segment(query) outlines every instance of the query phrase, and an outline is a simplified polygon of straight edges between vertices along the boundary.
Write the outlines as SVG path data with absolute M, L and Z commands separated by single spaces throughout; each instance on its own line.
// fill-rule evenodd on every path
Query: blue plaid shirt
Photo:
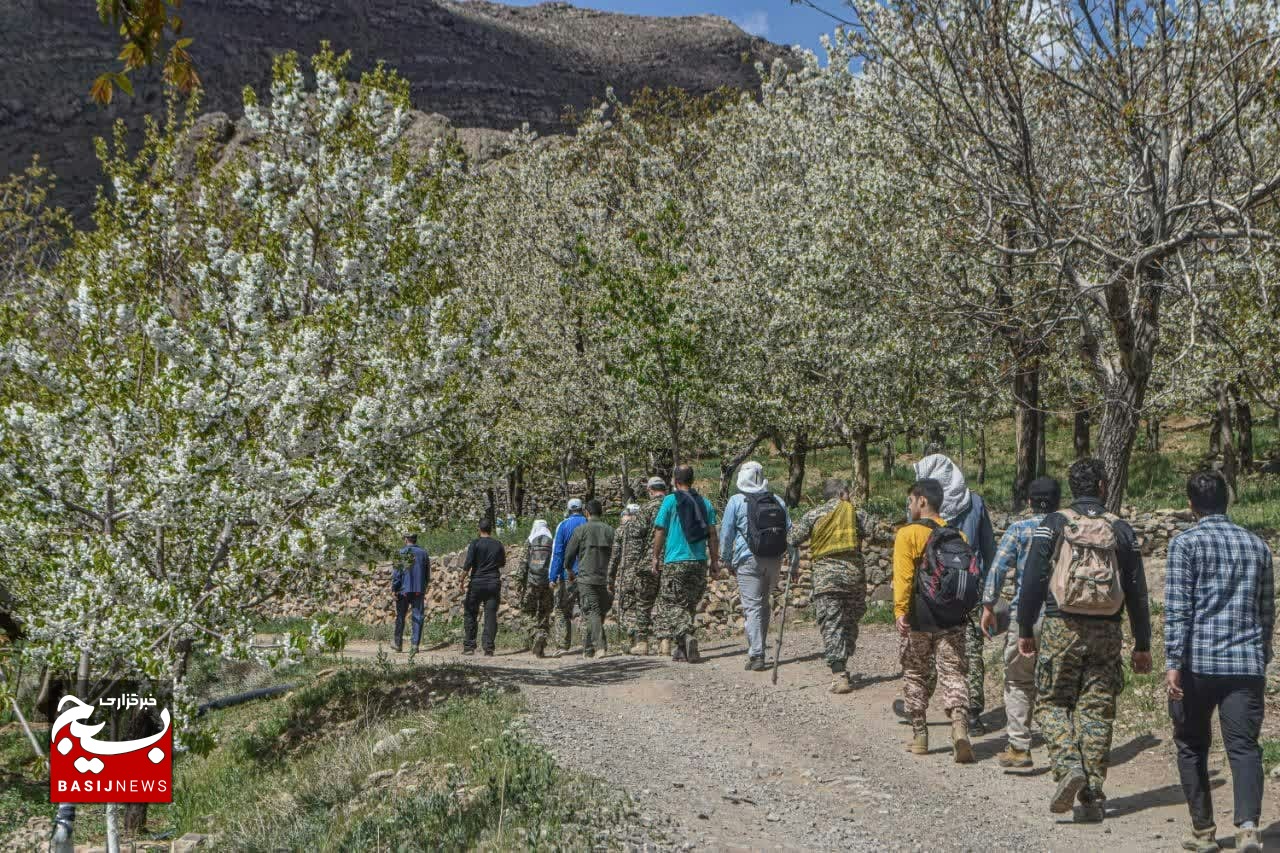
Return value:
M 1271 658 L 1274 614 L 1272 554 L 1266 544 L 1257 536 L 1230 522 L 1224 514 L 1204 517 L 1195 527 L 1173 539 L 1169 545 L 1165 601 L 1166 668 L 1206 675 L 1263 676 Z
M 1016 614 L 1022 582 L 1023 571 L 1026 564 L 1034 531 L 1044 518 L 1044 514 L 1037 514 L 1011 523 L 1005 532 L 998 547 L 991 569 L 988 573 L 983 595 L 983 604 L 995 605 L 1010 569 L 1014 572 L 1014 593 L 1011 603 L 1011 612 Z

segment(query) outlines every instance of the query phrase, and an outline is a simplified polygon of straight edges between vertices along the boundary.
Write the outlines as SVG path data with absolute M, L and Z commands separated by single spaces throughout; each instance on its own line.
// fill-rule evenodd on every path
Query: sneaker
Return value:
M 928 741 L 928 729 L 925 716 L 911 720 L 912 730 L 912 739 L 908 744 L 908 751 L 916 755 L 927 755 L 929 750 Z
M 486 657 L 491 657 L 495 654 L 494 650 L 490 649 L 486 649 L 482 654 Z
M 671 655 L 671 660 L 679 662 L 687 662 L 687 658 L 686 653 L 682 645 L 676 645 L 674 651 Z
M 1235 835 L 1235 848 L 1238 853 L 1260 853 L 1264 849 L 1261 835 L 1259 830 L 1255 828 L 1239 829 Z
M 1221 848 L 1215 839 L 1216 827 L 1210 827 L 1203 830 L 1192 829 L 1189 834 L 1185 836 L 1181 844 L 1181 849 L 1195 853 L 1215 853 Z
M 1064 814 L 1069 812 L 1079 793 L 1085 787 L 1086 779 L 1082 772 L 1075 771 L 1060 779 L 1050 804 L 1050 811 L 1054 814 Z
M 401 645 L 391 644 L 391 650 L 395 653 L 399 653 L 403 650 Z
M 753 671 L 768 671 L 770 668 L 764 656 L 761 656 L 754 659 Z
M 834 694 L 847 694 L 852 692 L 853 688 L 849 680 L 847 672 L 833 673 L 833 680 L 828 690 Z
M 756 671 L 756 666 L 757 658 L 754 656 L 749 656 L 745 662 L 744 669 L 748 671 Z
M 465 656 L 473 656 L 475 653 L 475 649 L 464 648 L 461 653 Z
M 596 657 L 596 652 L 593 650 L 584 650 L 583 657 L 587 659 L 592 659 Z
M 698 648 L 698 643 L 695 637 L 688 636 L 685 641 L 685 655 L 689 663 L 699 663 L 701 660 Z
M 1008 746 L 1006 749 L 997 755 L 997 762 L 1000 767 L 1007 768 L 1029 768 L 1033 767 L 1033 759 L 1030 751 Z
M 971 736 L 982 736 L 988 734 L 988 730 L 982 721 L 981 716 L 981 711 L 970 710 L 968 716 L 968 730 Z
M 1081 803 L 1073 807 L 1073 822 L 1083 824 L 1094 824 L 1103 822 L 1105 815 L 1103 801 L 1090 801 Z

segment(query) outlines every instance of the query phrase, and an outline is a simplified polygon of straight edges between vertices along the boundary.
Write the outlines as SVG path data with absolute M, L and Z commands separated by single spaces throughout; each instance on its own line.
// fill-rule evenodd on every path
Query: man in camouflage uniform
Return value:
M 866 583 L 861 552 L 861 542 L 870 528 L 869 517 L 850 503 L 848 485 L 839 479 L 829 479 L 824 483 L 823 494 L 825 503 L 809 511 L 790 529 L 788 543 L 794 548 L 812 538 L 813 607 L 824 645 L 824 655 L 833 675 L 831 693 L 848 694 L 852 689 L 846 662 L 856 649 L 860 622 L 866 610 Z
M 653 564 L 655 573 L 660 575 L 659 595 L 654 620 L 657 635 L 661 641 L 660 653 L 666 654 L 669 649 L 673 660 L 697 663 L 700 659 L 697 648 L 695 614 L 706 590 L 708 579 L 718 572 L 718 543 L 715 527 L 717 518 L 713 505 L 693 489 L 693 472 L 691 467 L 684 465 L 675 468 L 673 475 L 676 492 L 664 498 L 654 522 Z M 690 527 L 700 521 L 705 527 L 705 536 L 699 539 Z
M 639 505 L 632 503 L 625 507 L 616 530 L 608 569 L 609 585 L 615 592 L 614 600 L 617 610 L 617 619 L 619 627 L 628 633 L 630 640 L 626 650 L 628 654 L 635 641 L 633 632 L 628 628 L 629 597 L 626 592 L 626 587 L 630 582 L 630 577 L 637 569 L 637 561 L 639 557 L 647 557 L 647 542 L 640 542 L 638 537 L 632 537 L 635 517 L 639 510 Z M 648 566 L 644 565 L 641 570 L 648 571 Z
M 543 657 L 550 633 L 551 616 L 554 609 L 554 595 L 550 585 L 548 572 L 553 550 L 553 540 L 552 533 L 545 520 L 539 519 L 534 522 L 521 563 L 522 567 L 516 578 L 518 598 L 528 633 L 531 650 L 536 657 Z
M 1134 640 L 1132 663 L 1135 674 L 1151 671 L 1149 602 L 1141 554 L 1131 526 L 1106 512 L 1104 503 L 1108 486 L 1102 463 L 1088 457 L 1072 464 L 1068 477 L 1074 500 L 1069 511 L 1048 513 L 1033 534 L 1018 605 L 1019 650 L 1022 655 L 1036 656 L 1037 721 L 1046 742 L 1057 787 L 1050 802 L 1051 813 L 1074 811 L 1075 822 L 1090 823 L 1104 820 L 1105 782 L 1118 694 L 1123 687 L 1121 618 L 1126 608 Z M 1059 544 L 1068 525 L 1080 524 L 1082 517 L 1107 519 L 1115 535 L 1115 568 L 1125 600 L 1115 615 L 1085 615 L 1063 612 L 1049 587 Z M 1038 642 L 1032 629 L 1043 608 L 1043 619 Z
M 653 653 L 651 638 L 653 628 L 652 615 L 659 592 L 659 576 L 653 570 L 652 542 L 655 519 L 668 491 L 666 483 L 659 477 L 653 477 L 647 483 L 650 499 L 634 513 L 631 519 L 618 530 L 619 541 L 615 543 L 614 558 L 618 567 L 611 567 L 611 576 L 616 572 L 619 576 L 615 588 L 621 597 L 621 605 L 625 610 L 620 617 L 621 625 L 635 643 L 629 649 L 629 655 L 645 655 Z

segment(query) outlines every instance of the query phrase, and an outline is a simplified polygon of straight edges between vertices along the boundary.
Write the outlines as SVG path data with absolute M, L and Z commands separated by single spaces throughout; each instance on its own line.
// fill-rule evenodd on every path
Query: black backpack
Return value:
M 940 526 L 931 521 L 921 521 L 932 530 L 926 545 L 924 557 L 916 573 L 916 591 L 929 610 L 933 624 L 942 629 L 956 627 L 965 623 L 969 614 L 980 602 L 979 569 L 975 553 L 957 527 Z
M 710 528 L 705 505 L 701 496 L 693 489 L 675 492 L 677 514 L 685 540 L 689 543 L 697 543 L 708 539 L 710 534 Z
M 782 556 L 786 552 L 787 540 L 787 512 L 771 492 L 766 491 L 760 494 L 745 496 L 747 507 L 747 527 L 746 540 L 750 553 L 756 557 L 774 558 Z

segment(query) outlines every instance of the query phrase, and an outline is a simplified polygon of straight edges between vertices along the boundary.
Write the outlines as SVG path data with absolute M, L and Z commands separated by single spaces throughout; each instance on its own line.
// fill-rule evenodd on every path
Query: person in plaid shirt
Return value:
M 1191 508 L 1198 519 L 1197 526 L 1173 539 L 1169 548 L 1165 597 L 1167 686 L 1181 781 L 1192 819 L 1192 834 L 1184 843 L 1184 850 L 1217 851 L 1208 765 L 1212 715 L 1217 710 L 1234 783 L 1234 821 L 1237 827 L 1235 850 L 1262 851 L 1259 825 L 1263 787 L 1263 765 L 1259 736 L 1264 713 L 1265 670 L 1272 657 L 1274 614 L 1272 555 L 1263 540 L 1227 519 L 1228 486 L 1216 471 L 1193 474 L 1187 487 Z
M 1032 515 L 1011 523 L 1003 535 L 984 588 L 981 627 L 986 635 L 994 637 L 997 630 L 996 606 L 1007 575 L 1012 571 L 1014 588 L 1010 611 L 1016 613 L 1022 582 L 1022 576 L 1031 548 L 1034 533 L 1047 514 L 1058 511 L 1061 498 L 1061 487 L 1057 480 L 1047 477 L 1035 479 L 1029 486 L 1028 500 Z M 1005 639 L 1004 658 L 1004 700 L 1007 718 L 1008 747 L 996 757 L 999 766 L 1009 768 L 1028 768 L 1033 766 L 1030 726 L 1036 697 L 1035 672 L 1037 657 L 1021 655 L 1018 646 L 1018 624 L 1011 619 Z

